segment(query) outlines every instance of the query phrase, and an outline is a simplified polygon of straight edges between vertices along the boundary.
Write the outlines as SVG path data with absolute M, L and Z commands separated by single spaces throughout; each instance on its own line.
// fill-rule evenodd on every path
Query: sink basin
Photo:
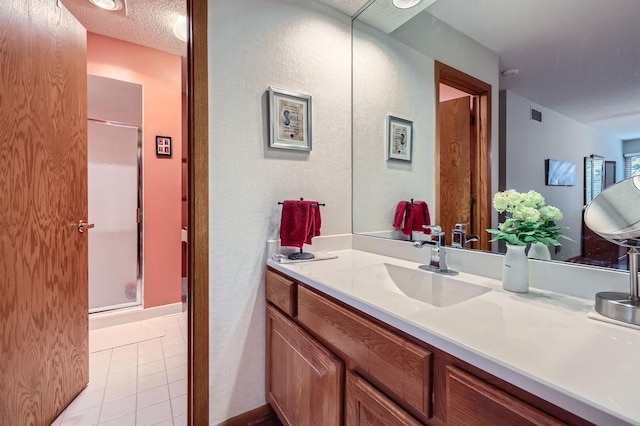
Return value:
M 389 292 L 401 295 L 438 307 L 447 307 L 470 299 L 491 291 L 489 288 L 466 282 L 456 277 L 446 276 L 417 269 L 411 269 L 391 264 L 383 263 L 341 271 L 342 284 L 350 283 L 350 290 L 356 295 L 365 296 L 372 293 Z M 336 281 L 341 278 L 335 276 Z

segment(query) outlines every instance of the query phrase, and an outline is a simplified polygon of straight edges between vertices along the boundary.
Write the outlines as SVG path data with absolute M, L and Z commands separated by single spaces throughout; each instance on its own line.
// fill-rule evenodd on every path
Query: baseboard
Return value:
M 181 313 L 182 311 L 182 302 L 175 303 L 144 309 L 140 307 L 128 308 L 108 312 L 91 314 L 89 316 L 89 330 L 92 330 L 146 320 L 158 317 Z
M 216 426 L 247 426 L 270 425 L 280 425 L 280 424 L 274 411 L 270 405 L 265 405 L 244 413 L 220 423 Z

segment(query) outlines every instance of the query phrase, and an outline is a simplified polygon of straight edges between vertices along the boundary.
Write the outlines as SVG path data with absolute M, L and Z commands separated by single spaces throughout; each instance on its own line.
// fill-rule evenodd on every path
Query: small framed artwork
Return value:
M 171 137 L 163 136 L 156 136 L 156 155 L 159 157 L 171 157 L 172 153 L 172 141 Z
M 311 121 L 312 113 L 311 96 L 277 89 L 270 87 L 269 92 L 270 139 L 269 146 L 273 148 L 306 151 L 311 151 L 312 147 L 312 132 Z
M 388 133 L 387 137 L 388 145 L 388 160 L 397 160 L 411 162 L 412 160 L 412 129 L 413 125 L 412 121 L 399 118 L 388 115 Z

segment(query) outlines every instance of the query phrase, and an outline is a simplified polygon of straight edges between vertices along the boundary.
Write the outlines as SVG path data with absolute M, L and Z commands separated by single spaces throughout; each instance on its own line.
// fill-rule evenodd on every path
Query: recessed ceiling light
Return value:
M 418 4 L 422 0 L 392 0 L 394 6 L 401 9 L 405 9 L 410 8 Z
M 103 9 L 109 10 L 111 11 L 119 9 L 119 5 L 117 1 L 115 0 L 89 0 L 91 3 Z
M 186 16 L 179 16 L 176 20 L 176 21 L 173 27 L 173 32 L 176 37 L 182 41 L 185 42 L 187 41 L 187 23 Z
M 501 72 L 501 75 L 504 77 L 511 77 L 515 76 L 519 73 L 519 69 L 517 68 L 510 68 L 512 69 L 507 69 Z

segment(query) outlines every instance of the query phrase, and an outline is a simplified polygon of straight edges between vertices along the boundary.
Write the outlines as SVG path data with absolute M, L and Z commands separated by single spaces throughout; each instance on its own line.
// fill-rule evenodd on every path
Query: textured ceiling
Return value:
M 61 1 L 88 31 L 152 48 L 181 56 L 186 56 L 186 44 L 175 37 L 173 33 L 173 26 L 178 16 L 186 14 L 186 0 L 126 0 L 126 8 L 116 11 L 106 11 L 95 6 L 87 0 L 63 0 Z
M 360 10 L 370 0 L 318 0 L 319 2 L 330 6 L 350 16 L 354 16 L 354 14 Z

